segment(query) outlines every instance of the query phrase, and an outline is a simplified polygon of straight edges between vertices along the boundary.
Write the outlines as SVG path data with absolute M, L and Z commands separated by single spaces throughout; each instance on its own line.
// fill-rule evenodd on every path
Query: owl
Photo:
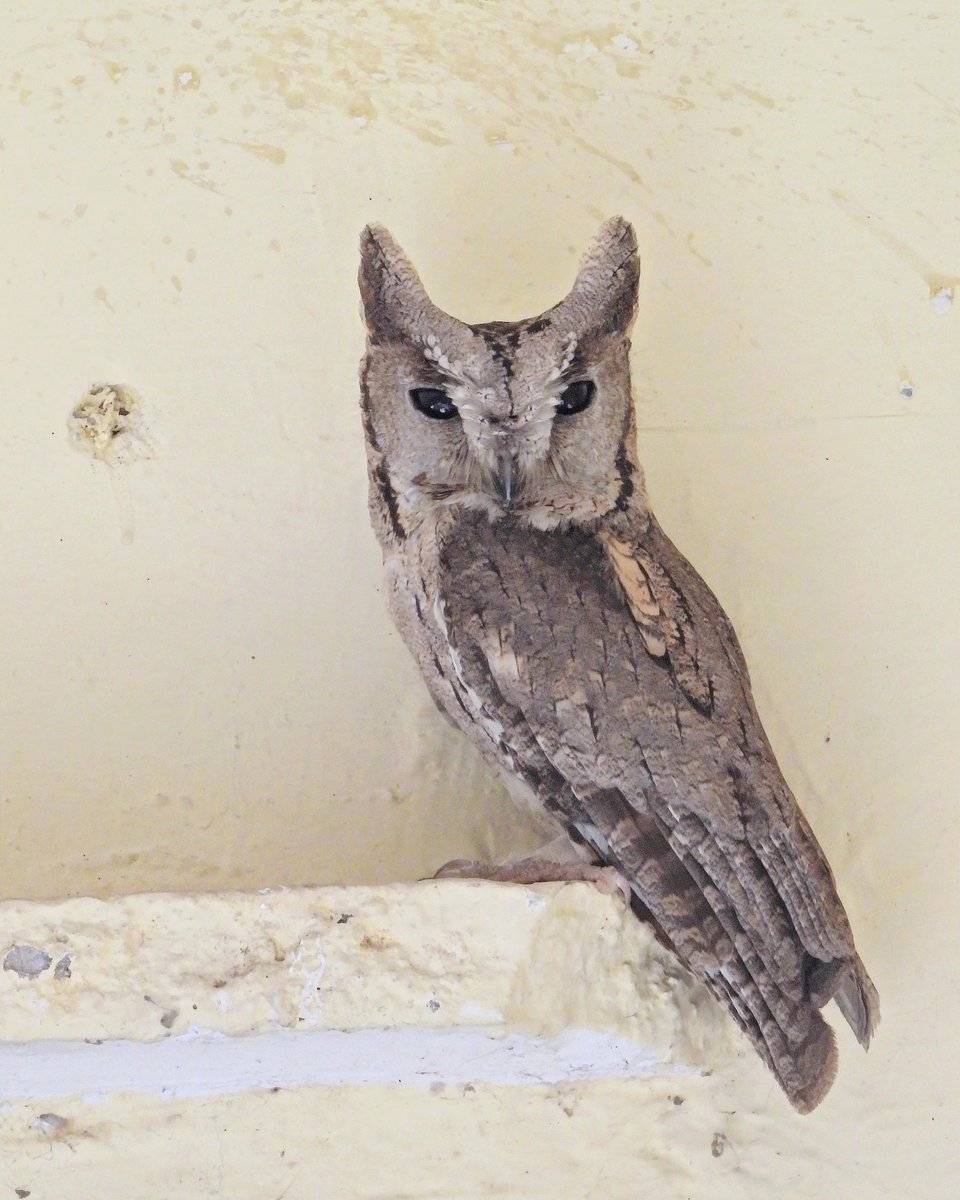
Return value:
M 359 281 L 367 334 L 360 389 L 372 521 L 383 552 L 392 615 L 438 706 L 543 813 L 584 877 L 615 870 L 636 913 L 731 1013 L 799 1112 L 812 1111 L 831 1087 L 838 1063 L 834 1035 L 820 1011 L 832 998 L 865 1048 L 878 1022 L 878 996 L 858 954 L 830 867 L 778 766 L 753 701 L 747 665 L 730 621 L 706 583 L 666 536 L 650 509 L 638 454 L 628 355 L 640 276 L 636 238 L 630 223 L 614 217 L 599 230 L 565 299 L 535 318 L 465 324 L 433 305 L 412 265 L 384 227 L 368 226 L 362 234 Z M 538 861 L 484 873 L 493 878 L 571 877 L 579 871 Z

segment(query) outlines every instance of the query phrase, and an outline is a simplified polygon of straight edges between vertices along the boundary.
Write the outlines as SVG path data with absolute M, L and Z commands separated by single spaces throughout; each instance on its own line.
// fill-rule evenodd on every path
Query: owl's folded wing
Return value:
M 464 615 L 457 627 L 470 634 L 500 694 L 521 715 L 550 763 L 566 780 L 590 817 L 594 842 L 646 891 L 642 897 L 680 953 L 725 999 L 755 1041 L 785 1032 L 815 1042 L 821 1031 L 812 1011 L 834 995 L 863 1044 L 868 1043 L 876 1018 L 876 994 L 857 957 L 850 929 L 825 857 L 780 773 L 753 707 L 745 664 L 729 623 L 708 587 L 655 527 L 642 543 L 607 540 L 595 566 L 607 562 L 621 590 L 620 604 L 611 604 L 610 590 L 571 577 L 560 562 L 530 562 L 523 591 Z M 766 1047 L 781 1077 L 788 1050 Z M 482 584 L 489 599 L 501 581 L 498 575 Z M 670 888 L 667 907 L 657 889 Z M 818 1050 L 825 1063 L 830 1056 L 823 1043 Z
M 732 738 L 735 749 L 726 755 L 726 774 L 713 780 L 735 803 L 715 810 L 705 795 L 709 832 L 730 851 L 750 847 L 754 855 L 747 858 L 772 881 L 808 954 L 825 963 L 855 955 L 853 939 L 826 857 L 788 787 L 763 730 L 753 702 L 748 669 L 732 624 L 709 588 L 653 520 L 642 538 L 627 544 L 609 536 L 601 540 L 638 628 L 652 627 L 657 633 L 643 637 L 649 655 L 664 658 L 679 690 L 708 723 L 716 740 Z M 873 1020 L 856 1029 L 862 1041 L 869 1042 Z M 710 821 L 715 811 L 732 815 L 734 821 Z M 678 828 L 672 840 L 684 845 L 683 832 Z

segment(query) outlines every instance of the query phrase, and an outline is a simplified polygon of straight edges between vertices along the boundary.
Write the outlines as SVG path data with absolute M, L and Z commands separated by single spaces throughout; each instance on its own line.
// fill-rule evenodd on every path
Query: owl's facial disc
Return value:
M 622 339 L 574 327 L 572 321 L 547 315 L 513 323 L 499 322 L 450 329 L 417 337 L 415 357 L 409 361 L 405 397 L 413 441 L 425 451 L 416 461 L 429 460 L 429 469 L 416 472 L 411 481 L 424 497 L 449 505 L 483 508 L 493 516 L 507 514 L 519 519 L 564 514 L 592 512 L 608 491 L 615 471 L 615 451 L 629 394 L 621 359 Z
M 606 223 L 583 258 L 572 289 L 560 303 L 528 320 L 468 324 L 449 315 L 432 303 L 413 267 L 386 230 L 373 225 L 362 234 L 360 284 L 369 341 L 363 371 L 364 410 L 374 498 L 385 491 L 390 526 L 425 522 L 440 508 L 480 509 L 494 519 L 505 516 L 545 530 L 565 523 L 588 522 L 640 493 L 633 440 L 628 354 L 630 329 L 635 311 L 639 263 L 633 229 L 619 217 Z
M 516 513 L 544 500 L 544 482 L 564 474 L 554 438 L 555 426 L 572 426 L 565 431 L 566 440 L 583 438 L 582 414 L 592 406 L 597 389 L 585 363 L 577 360 L 577 335 L 555 331 L 545 345 L 536 335 L 529 341 L 524 322 L 515 325 L 473 326 L 468 349 L 428 336 L 422 344 L 423 373 L 406 392 L 418 437 L 445 445 L 449 453 L 436 459 L 443 472 L 420 474 L 414 482 L 445 503 L 476 505 Z M 449 486 L 460 475 L 460 487 Z
M 581 413 L 591 405 L 596 389 L 593 380 L 581 379 L 563 388 L 558 395 L 550 395 L 542 405 L 530 405 L 524 414 L 500 424 L 493 430 L 494 436 L 499 435 L 499 443 L 494 443 L 492 479 L 499 501 L 509 513 L 519 500 L 528 499 L 523 492 L 527 477 L 540 471 L 549 457 L 552 432 L 555 422 Z

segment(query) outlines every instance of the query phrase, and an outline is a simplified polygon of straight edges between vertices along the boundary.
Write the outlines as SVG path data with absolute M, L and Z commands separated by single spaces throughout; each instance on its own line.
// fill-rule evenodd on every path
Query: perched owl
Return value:
M 438 705 L 498 769 L 522 784 L 585 861 L 614 868 L 628 883 L 633 908 L 729 1010 L 800 1112 L 814 1109 L 832 1085 L 837 1059 L 834 1035 L 819 1011 L 832 997 L 865 1048 L 878 1020 L 878 995 L 861 961 L 826 858 L 782 775 L 754 707 L 746 663 L 730 622 L 707 585 L 668 539 L 650 511 L 638 458 L 628 356 L 640 272 L 635 234 L 628 222 L 616 217 L 601 228 L 566 299 L 539 316 L 517 322 L 461 323 L 432 304 L 411 264 L 386 230 L 373 225 L 362 232 L 360 282 L 368 339 L 360 377 L 372 520 L 383 550 L 393 616 Z

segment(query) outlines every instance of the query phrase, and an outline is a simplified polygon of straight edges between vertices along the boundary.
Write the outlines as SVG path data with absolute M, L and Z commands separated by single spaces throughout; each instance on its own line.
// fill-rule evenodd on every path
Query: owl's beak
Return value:
M 494 481 L 499 495 L 504 507 L 508 510 L 512 508 L 515 496 L 515 463 L 513 455 L 509 451 L 501 450 L 496 457 L 496 466 L 494 474 Z

